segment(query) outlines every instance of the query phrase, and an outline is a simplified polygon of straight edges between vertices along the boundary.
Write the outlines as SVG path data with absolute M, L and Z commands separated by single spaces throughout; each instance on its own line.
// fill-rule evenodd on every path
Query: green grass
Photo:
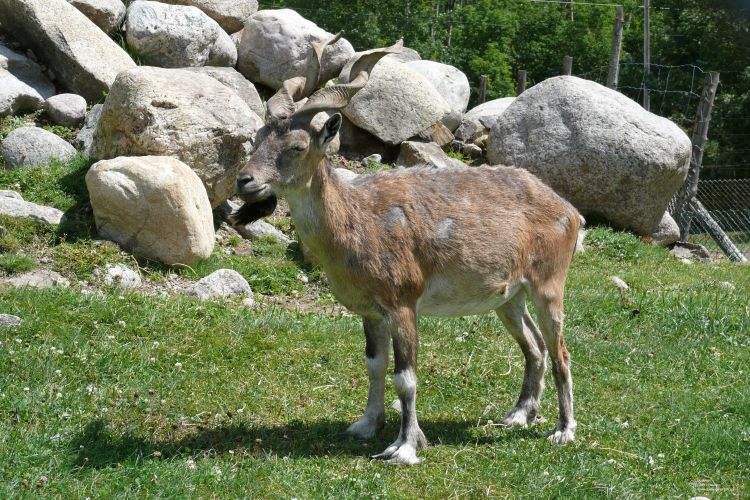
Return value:
M 356 317 L 297 313 L 272 305 L 247 310 L 237 299 L 203 303 L 186 297 L 152 298 L 109 291 L 101 295 L 84 295 L 76 291 L 1 290 L 2 312 L 22 316 L 22 326 L 0 331 L 0 365 L 6 370 L 0 388 L 0 498 L 38 494 L 54 497 L 331 497 L 690 497 L 733 498 L 750 496 L 750 302 L 750 268 L 730 264 L 686 265 L 672 258 L 664 249 L 643 245 L 632 236 L 597 227 L 588 233 L 588 251 L 574 259 L 567 290 L 566 339 L 573 358 L 578 440 L 565 448 L 548 444 L 544 434 L 554 426 L 556 399 L 550 378 L 541 410 L 550 421 L 527 429 L 505 430 L 493 425 L 516 400 L 524 367 L 520 351 L 494 316 L 421 320 L 418 415 L 432 446 L 421 452 L 422 465 L 403 469 L 370 462 L 368 456 L 385 448 L 398 433 L 398 416 L 389 409 L 387 428 L 370 443 L 355 442 L 337 435 L 363 411 L 367 389 L 360 321 Z M 268 244 L 254 258 L 216 255 L 193 271 L 199 275 L 219 266 L 231 266 L 257 277 L 254 285 L 270 293 L 304 292 L 293 278 L 296 273 L 309 272 L 281 249 Z M 631 285 L 622 295 L 608 279 L 615 274 Z M 389 385 L 386 400 L 396 398 Z
M 0 254 L 0 276 L 6 276 L 31 271 L 36 267 L 36 262 L 27 256 L 14 254 Z

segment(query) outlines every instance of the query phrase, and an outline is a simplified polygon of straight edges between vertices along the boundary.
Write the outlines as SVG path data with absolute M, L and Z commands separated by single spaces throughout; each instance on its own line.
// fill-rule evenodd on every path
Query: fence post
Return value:
M 747 259 L 720 227 L 700 201 L 696 199 L 692 199 L 686 204 L 700 221 L 702 225 L 722 250 L 732 261 L 739 262 L 747 262 Z
M 573 58 L 570 56 L 565 56 L 563 61 L 563 65 L 562 74 L 565 75 L 570 76 L 572 73 Z
M 650 97 L 648 85 L 648 81 L 650 73 L 650 0 L 644 0 L 644 65 L 643 88 L 643 108 L 650 112 Z
M 607 82 L 607 88 L 616 89 L 618 84 L 619 74 L 620 53 L 621 51 L 623 31 L 624 21 L 624 11 L 622 6 L 617 6 L 611 45 L 611 50 L 609 64 L 609 70 Z
M 480 78 L 479 100 L 479 104 L 483 104 L 486 100 L 487 82 L 487 75 L 481 75 Z
M 697 112 L 691 139 L 692 145 L 692 152 L 688 174 L 684 183 L 676 195 L 674 209 L 676 220 L 680 226 L 681 240 L 686 241 L 689 234 L 690 224 L 689 217 L 681 217 L 686 205 L 696 196 L 705 143 L 707 139 L 711 113 L 719 81 L 719 73 L 711 72 L 706 75 L 706 80 Z
M 527 70 L 519 70 L 518 73 L 518 82 L 517 95 L 521 95 L 526 89 Z

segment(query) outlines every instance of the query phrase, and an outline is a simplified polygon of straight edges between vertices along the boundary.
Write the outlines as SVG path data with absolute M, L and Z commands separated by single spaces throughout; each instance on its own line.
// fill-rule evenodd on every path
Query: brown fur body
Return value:
M 508 299 L 509 293 L 526 281 L 534 288 L 549 286 L 556 289 L 564 282 L 578 233 L 579 215 L 573 207 L 527 171 L 508 167 L 445 169 L 426 167 L 388 171 L 359 177 L 351 181 L 341 180 L 324 160 L 311 180 L 309 191 L 290 200 L 293 219 L 303 241 L 313 252 L 327 274 L 337 299 L 356 314 L 379 320 L 390 310 L 408 304 L 422 314 L 446 316 L 477 314 L 493 311 Z

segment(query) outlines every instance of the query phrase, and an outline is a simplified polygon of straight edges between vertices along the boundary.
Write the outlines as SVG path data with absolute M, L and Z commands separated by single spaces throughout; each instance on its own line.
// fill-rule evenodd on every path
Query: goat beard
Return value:
M 235 211 L 229 216 L 230 222 L 234 225 L 245 225 L 256 221 L 264 217 L 271 215 L 275 210 L 278 201 L 276 195 L 272 194 L 268 197 L 258 201 L 245 201 L 243 205 Z

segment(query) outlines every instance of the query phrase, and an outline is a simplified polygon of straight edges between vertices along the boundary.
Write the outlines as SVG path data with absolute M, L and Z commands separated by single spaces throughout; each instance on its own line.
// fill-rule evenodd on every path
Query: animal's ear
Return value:
M 327 120 L 320 133 L 318 142 L 320 147 L 324 146 L 331 142 L 339 131 L 342 123 L 342 117 L 340 113 L 335 113 Z

